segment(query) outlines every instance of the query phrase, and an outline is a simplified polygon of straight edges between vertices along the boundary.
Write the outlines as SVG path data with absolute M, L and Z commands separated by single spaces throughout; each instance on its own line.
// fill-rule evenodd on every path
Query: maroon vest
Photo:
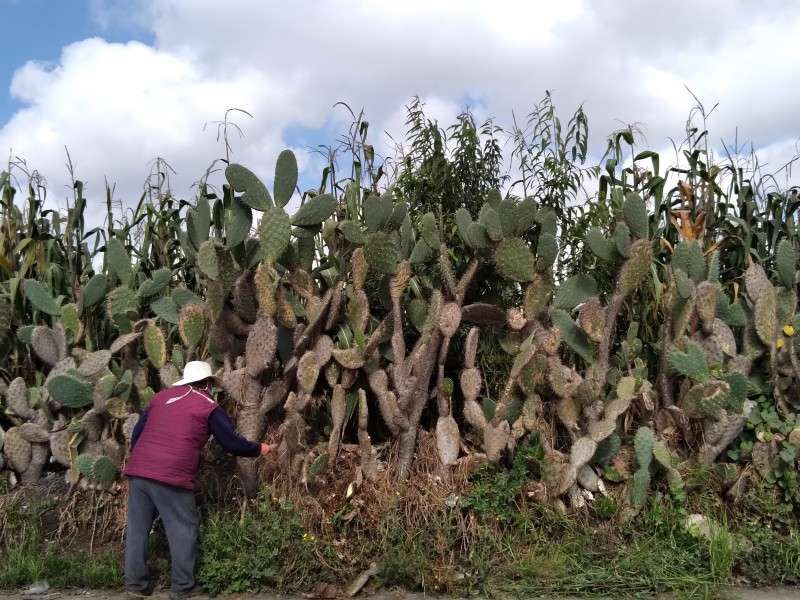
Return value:
M 207 417 L 219 405 L 206 393 L 186 385 L 164 390 L 154 395 L 150 401 L 147 420 L 140 436 L 123 471 L 125 475 L 149 478 L 182 488 L 193 489 L 195 475 L 200 463 L 201 453 L 210 436 Z

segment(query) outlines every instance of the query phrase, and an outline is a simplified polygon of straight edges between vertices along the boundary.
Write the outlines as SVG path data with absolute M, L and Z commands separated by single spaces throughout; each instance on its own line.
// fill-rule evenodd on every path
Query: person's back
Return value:
M 160 516 L 166 530 L 172 561 L 172 584 L 170 598 L 185 598 L 201 593 L 194 578 L 195 554 L 198 524 L 194 493 L 194 482 L 203 449 L 211 434 L 231 454 L 248 457 L 264 456 L 272 449 L 268 444 L 249 441 L 238 435 L 229 416 L 213 399 L 214 384 L 220 385 L 220 379 L 213 375 L 208 364 L 201 361 L 192 361 L 186 364 L 183 379 L 170 388 L 153 395 L 148 407 L 141 415 L 131 437 L 131 454 L 122 472 L 129 477 L 125 564 L 125 588 L 131 598 L 139 598 L 152 595 L 153 591 L 147 566 L 149 532 L 156 517 Z

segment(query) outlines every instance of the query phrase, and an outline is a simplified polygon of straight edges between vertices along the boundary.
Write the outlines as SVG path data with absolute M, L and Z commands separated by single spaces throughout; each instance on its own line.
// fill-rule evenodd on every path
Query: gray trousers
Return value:
M 156 517 L 160 515 L 166 531 L 172 563 L 172 591 L 179 592 L 192 588 L 195 584 L 194 574 L 198 519 L 193 491 L 141 477 L 129 477 L 129 483 L 124 573 L 125 587 L 128 591 L 141 592 L 147 590 L 150 583 L 147 563 L 149 535 Z

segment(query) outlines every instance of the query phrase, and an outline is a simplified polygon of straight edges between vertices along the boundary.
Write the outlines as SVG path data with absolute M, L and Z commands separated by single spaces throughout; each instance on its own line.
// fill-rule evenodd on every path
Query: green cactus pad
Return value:
M 780 281 L 782 285 L 789 289 L 795 290 L 797 259 L 797 255 L 791 243 L 788 239 L 784 238 L 779 242 L 776 252 L 776 265 Z
M 673 275 L 675 284 L 675 288 L 681 298 L 686 299 L 691 297 L 695 288 L 694 284 L 687 274 L 682 269 L 673 269 Z
M 298 167 L 295 155 L 291 150 L 286 149 L 280 153 L 276 162 L 273 191 L 274 191 L 274 200 L 276 205 L 282 207 L 287 204 L 294 192 L 297 185 L 298 175 Z
M 209 229 L 211 225 L 211 212 L 208 200 L 205 196 L 201 196 L 197 201 L 195 206 L 187 209 L 186 214 L 186 223 L 189 239 L 194 248 L 199 248 L 209 237 Z
M 181 310 L 179 316 L 179 333 L 182 341 L 187 348 L 192 348 L 197 346 L 205 332 L 206 324 L 206 318 L 205 311 L 202 306 L 195 304 L 187 304 Z
M 384 231 L 394 231 L 402 228 L 404 222 L 406 222 L 406 218 L 408 215 L 408 205 L 404 202 L 394 203 L 391 214 L 384 226 Z
M 398 264 L 402 258 L 397 244 L 390 235 L 380 232 L 369 234 L 364 245 L 364 256 L 370 268 L 379 273 L 386 274 L 393 274 Z
M 112 238 L 107 242 L 106 249 L 106 262 L 109 275 L 116 276 L 119 281 L 124 285 L 130 285 L 132 277 L 132 269 L 131 260 L 127 250 L 121 241 L 117 238 Z
M 581 273 L 569 277 L 559 288 L 554 299 L 554 307 L 562 309 L 571 309 L 585 301 L 597 293 L 597 282 L 589 275 Z
M 225 248 L 232 249 L 245 241 L 252 227 L 253 216 L 251 208 L 245 204 L 237 197 L 233 197 L 230 203 L 230 207 L 225 213 L 224 219 L 225 229 Z
M 513 237 L 516 235 L 516 231 L 518 224 L 519 216 L 517 208 L 517 202 L 511 198 L 505 198 L 500 203 L 497 210 L 499 215 L 503 234 L 506 237 Z
M 110 351 L 103 349 L 91 353 L 85 356 L 76 370 L 81 376 L 88 377 L 94 376 L 107 367 L 112 355 Z
M 702 281 L 696 287 L 695 308 L 703 324 L 709 326 L 713 325 L 716 315 L 718 284 L 713 283 L 706 281 Z
M 630 240 L 631 234 L 629 228 L 623 221 L 617 224 L 614 233 L 614 244 L 621 257 L 626 259 L 630 257 L 631 239 Z
M 74 344 L 81 336 L 84 329 L 83 324 L 80 319 L 80 311 L 78 305 L 74 303 L 70 303 L 62 306 L 61 308 L 60 321 L 65 330 L 70 334 L 69 342 Z M 0 339 L 2 339 L 2 333 L 0 330 Z M 3 306 L 0 303 L 0 308 Z
M 676 245 L 672 257 L 672 264 L 674 268 L 680 269 L 686 273 L 696 285 L 705 279 L 706 271 L 706 265 L 703 251 L 700 245 L 697 241 L 685 241 Z
M 472 222 L 469 227 L 468 232 L 469 245 L 471 246 L 480 252 L 488 249 L 492 246 L 492 242 L 485 227 L 479 223 L 475 222 Z
M 421 219 L 419 229 L 422 238 L 431 249 L 438 252 L 441 246 L 441 242 L 435 215 L 431 212 L 427 212 Z
M 558 243 L 554 235 L 547 233 L 542 233 L 539 237 L 537 248 L 536 269 L 540 271 L 549 269 L 554 264 L 558 254 Z
M 78 375 L 68 374 L 58 374 L 51 378 L 47 385 L 47 389 L 51 396 L 60 404 L 67 407 L 76 409 L 93 404 L 93 387 L 91 383 Z
M 409 262 L 412 264 L 421 264 L 426 262 L 430 258 L 432 250 L 425 241 L 424 239 L 418 239 L 409 258 Z
M 640 469 L 634 473 L 630 493 L 631 502 L 632 506 L 638 510 L 643 508 L 646 502 L 647 496 L 647 491 L 650 485 L 650 475 L 648 470 L 644 469 Z
M 365 199 L 363 205 L 363 215 L 364 223 L 371 232 L 377 232 L 386 224 L 391 217 L 394 209 L 394 203 L 390 194 L 385 194 L 381 196 L 376 194 L 372 194 Z
M 126 317 L 129 319 L 138 319 L 139 305 L 139 299 L 133 290 L 124 286 L 116 288 L 109 293 L 106 299 L 107 314 L 111 318 L 118 316 Z
M 680 373 L 696 381 L 703 381 L 708 378 L 709 372 L 705 357 L 700 347 L 695 342 L 688 342 L 685 353 L 675 349 L 671 350 L 669 356 L 672 367 Z
M 479 221 L 485 228 L 489 239 L 493 242 L 499 242 L 503 237 L 503 228 L 498 210 L 485 204 L 480 215 Z
M 274 263 L 278 261 L 289 245 L 291 237 L 291 222 L 289 217 L 283 209 L 279 207 L 268 207 L 264 212 L 259 225 L 259 237 L 262 254 L 264 260 Z
M 797 307 L 797 296 L 795 290 L 790 290 L 784 287 L 778 287 L 776 290 L 776 316 L 779 324 L 789 323 L 794 315 Z
M 90 479 L 102 484 L 109 485 L 113 483 L 116 479 L 116 468 L 111 458 L 108 456 L 102 455 L 104 456 L 98 456 L 92 461 Z
M 82 287 L 81 294 L 81 304 L 84 312 L 96 304 L 105 297 L 108 287 L 108 277 L 104 274 L 96 274 Z
M 732 410 L 737 413 L 741 413 L 745 402 L 747 398 L 749 389 L 749 383 L 747 378 L 743 373 L 737 372 L 730 372 L 724 374 L 721 379 L 728 384 L 730 390 L 729 405 Z
M 643 239 L 636 241 L 631 247 L 631 258 L 626 261 L 621 270 L 619 278 L 619 289 L 624 296 L 630 295 L 646 278 L 650 271 L 653 255 L 652 247 L 649 240 Z
M 610 463 L 611 461 L 616 455 L 621 445 L 621 439 L 617 434 L 613 433 L 598 443 L 598 446 L 591 460 L 592 463 L 600 464 L 602 465 Z
M 587 231 L 585 240 L 587 245 L 594 255 L 602 260 L 608 262 L 614 262 L 620 258 L 615 241 L 605 237 L 599 229 L 592 228 Z
M 634 440 L 634 451 L 639 469 L 647 469 L 651 462 L 653 455 L 653 450 L 655 442 L 655 437 L 653 432 L 649 427 L 643 426 L 637 430 Z
M 157 326 L 154 321 L 148 321 L 143 331 L 143 343 L 146 355 L 157 369 L 161 367 L 167 362 L 167 347 L 164 334 L 160 327 Z
M 469 229 L 473 221 L 471 216 L 468 210 L 462 207 L 460 207 L 455 214 L 455 221 L 458 232 L 461 238 L 467 245 L 472 246 L 471 239 L 469 235 Z
M 155 315 L 170 324 L 178 324 L 179 318 L 179 308 L 176 302 L 172 298 L 166 297 L 152 302 L 150 306 Z
M 528 282 L 534 279 L 536 272 L 536 260 L 524 241 L 518 238 L 503 239 L 494 251 L 494 260 L 499 270 L 506 278 L 520 282 Z
M 137 291 L 137 295 L 141 298 L 145 298 L 156 295 L 169 285 L 172 275 L 172 271 L 168 268 L 161 268 L 152 273 L 151 278 L 146 280 L 142 283 Z
M 714 283 L 719 283 L 720 276 L 719 269 L 719 250 L 714 250 L 708 257 L 707 264 L 707 281 Z
M 551 316 L 553 324 L 561 331 L 562 340 L 588 364 L 592 363 L 594 358 L 592 349 L 588 339 L 585 334 L 566 312 L 560 309 L 554 309 Z
M 306 479 L 307 482 L 311 482 L 316 477 L 324 472 L 328 465 L 329 459 L 329 454 L 326 451 L 315 458 L 309 467 Z
M 415 328 L 420 332 L 423 327 L 428 310 L 428 306 L 426 302 L 418 297 L 410 301 L 406 309 L 409 320 L 414 328 Z
M 767 286 L 763 290 L 755 306 L 754 322 L 756 332 L 762 343 L 768 347 L 772 347 L 776 342 L 778 335 L 777 302 L 776 290 L 771 286 Z
M 245 204 L 257 210 L 265 210 L 273 207 L 272 199 L 267 189 L 257 176 L 248 169 L 238 164 L 229 164 L 225 171 L 226 178 L 235 191 L 244 193 L 241 199 Z
M 92 474 L 93 472 L 92 468 L 95 460 L 95 456 L 88 454 L 80 454 L 75 460 L 75 465 L 80 473 L 81 474 L 90 479 L 92 478 Z
M 648 228 L 649 217 L 646 205 L 644 201 L 639 195 L 633 192 L 628 192 L 623 203 L 623 216 L 626 224 L 634 236 L 645 239 L 649 237 Z
M 719 416 L 720 412 L 728 403 L 730 395 L 730 387 L 726 382 L 718 380 L 709 380 L 692 387 L 685 395 L 680 404 L 681 407 L 687 417 L 696 419 L 705 418 L 715 418 Z
M 50 294 L 45 287 L 39 281 L 32 279 L 26 279 L 24 282 L 24 293 L 25 297 L 31 304 L 33 308 L 49 315 L 56 316 L 60 315 L 61 308 L 54 298 Z
M 321 194 L 308 200 L 300 207 L 291 220 L 291 225 L 302 227 L 307 227 L 320 224 L 333 215 L 336 208 L 336 200 L 329 194 Z
M 338 223 L 337 227 L 344 236 L 347 241 L 356 245 L 363 245 L 366 240 L 366 236 L 361 226 L 353 221 L 347 220 L 343 220 Z
M 599 343 L 601 340 L 605 331 L 605 310 L 598 297 L 595 296 L 587 299 L 581 309 L 579 317 L 579 323 L 581 328 L 593 342 Z
M 537 212 L 536 219 L 535 219 L 540 225 L 540 230 L 541 234 L 545 234 L 552 235 L 554 238 L 557 234 L 557 217 L 554 210 L 549 207 L 545 207 Z
M 533 197 L 526 197 L 516 205 L 516 213 L 517 221 L 514 233 L 518 236 L 522 235 L 532 228 L 537 221 L 538 211 L 538 205 Z
M 187 304 L 192 304 L 192 303 L 204 306 L 204 302 L 201 298 L 192 292 L 182 287 L 172 290 L 171 297 L 180 308 Z

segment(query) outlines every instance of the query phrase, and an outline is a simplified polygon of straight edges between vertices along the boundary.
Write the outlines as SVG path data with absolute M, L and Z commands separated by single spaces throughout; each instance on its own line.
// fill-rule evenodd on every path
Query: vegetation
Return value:
M 0 470 L 6 492 L 37 485 L 49 471 L 65 472 L 71 499 L 80 498 L 96 511 L 125 493 L 118 476 L 135 422 L 155 391 L 176 381 L 186 360 L 207 359 L 225 381 L 222 398 L 243 436 L 275 442 L 280 451 L 259 470 L 253 460 L 238 460 L 235 487 L 220 479 L 231 470 L 221 457 L 203 479 L 209 514 L 204 525 L 202 579 L 213 590 L 232 592 L 268 585 L 297 590 L 316 582 L 337 585 L 376 560 L 383 583 L 466 592 L 641 592 L 706 589 L 727 581 L 735 567 L 760 582 L 767 568 L 745 566 L 737 532 L 749 531 L 779 578 L 797 580 L 797 565 L 777 557 L 797 549 L 796 529 L 783 527 L 767 536 L 752 521 L 766 497 L 789 524 L 800 499 L 797 471 L 800 360 L 797 339 L 797 191 L 767 187 L 770 180 L 732 151 L 726 162 L 715 162 L 694 113 L 674 166 L 663 169 L 658 153 L 637 149 L 635 127 L 611 135 L 603 168 L 586 168 L 588 119 L 580 108 L 564 130 L 548 95 L 522 126 L 513 126 L 510 163 L 504 162 L 496 123 L 478 126 L 468 112 L 446 130 L 428 119 L 418 99 L 409 108 L 408 139 L 396 158 L 379 166 L 360 116 L 325 170 L 319 189 L 300 193 L 301 207 L 291 216 L 285 208 L 297 191 L 298 165 L 290 150 L 278 155 L 271 190 L 246 167 L 225 160 L 225 184 L 216 189 L 214 168 L 207 170 L 192 201 L 177 200 L 168 188 L 168 166 L 157 160 L 150 187 L 136 206 L 117 217 L 109 190 L 105 225 L 87 231 L 83 184 L 75 179 L 73 203 L 62 213 L 44 210 L 45 186 L 29 176 L 26 200 L 17 199 L 20 165 L 0 175 L 0 393 Z M 30 556 L 38 538 L 23 535 L 33 547 L 6 542 L 6 552 Z M 597 179 L 598 195 L 576 203 L 585 182 Z M 34 570 L 3 572 L 9 586 Z M 613 573 L 599 566 L 597 551 L 614 564 Z M 259 551 L 240 558 L 254 539 Z M 340 168 L 345 150 L 350 170 Z

